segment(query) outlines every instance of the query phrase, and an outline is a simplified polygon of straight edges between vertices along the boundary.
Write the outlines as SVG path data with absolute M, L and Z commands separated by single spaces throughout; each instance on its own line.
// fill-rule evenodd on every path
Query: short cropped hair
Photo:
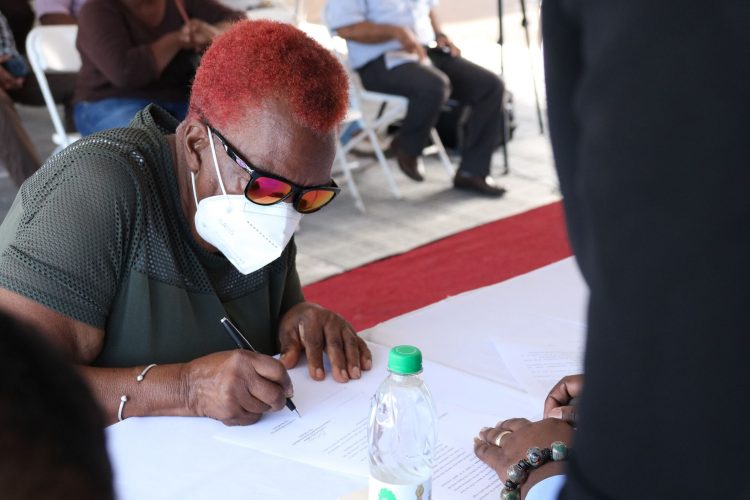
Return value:
M 237 23 L 226 32 L 216 38 L 203 56 L 192 86 L 189 112 L 197 114 L 218 128 L 225 128 L 244 116 L 248 108 L 260 107 L 266 99 L 279 99 L 286 102 L 298 123 L 319 133 L 327 133 L 334 129 L 343 118 L 348 106 L 348 82 L 345 70 L 332 53 L 298 29 L 288 24 L 270 21 L 255 21 L 245 20 Z
M 87 386 L 68 362 L 30 328 L 21 325 L 0 313 L 0 497 L 4 500 L 61 500 L 74 498 L 80 500 L 112 500 L 114 496 L 112 472 L 105 444 L 104 418 Z

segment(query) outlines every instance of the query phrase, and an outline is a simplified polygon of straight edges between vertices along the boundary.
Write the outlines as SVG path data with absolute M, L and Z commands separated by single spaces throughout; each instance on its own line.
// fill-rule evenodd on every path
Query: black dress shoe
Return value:
M 474 176 L 457 173 L 454 179 L 454 188 L 470 191 L 490 197 L 500 197 L 507 193 L 505 189 L 496 185 L 491 177 Z
M 425 179 L 419 171 L 417 157 L 411 156 L 400 148 L 396 138 L 394 138 L 389 146 L 386 157 L 395 157 L 398 165 L 401 170 L 406 176 L 415 181 L 421 182 Z

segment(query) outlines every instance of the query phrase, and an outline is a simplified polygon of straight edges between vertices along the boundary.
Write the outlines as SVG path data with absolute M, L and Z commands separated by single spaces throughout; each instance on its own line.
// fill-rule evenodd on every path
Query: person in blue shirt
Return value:
M 369 90 L 405 96 L 409 99 L 408 111 L 390 148 L 404 174 L 416 181 L 423 181 L 417 160 L 428 140 L 430 131 L 437 121 L 443 104 L 450 98 L 471 107 L 471 114 L 467 126 L 467 133 L 460 166 L 454 180 L 455 188 L 495 197 L 501 197 L 506 190 L 496 185 L 489 176 L 492 154 L 502 133 L 503 115 L 504 83 L 497 75 L 461 57 L 460 51 L 441 30 L 435 11 L 437 0 L 328 0 L 325 12 L 327 26 L 347 41 L 350 66 L 358 72 L 364 86 Z

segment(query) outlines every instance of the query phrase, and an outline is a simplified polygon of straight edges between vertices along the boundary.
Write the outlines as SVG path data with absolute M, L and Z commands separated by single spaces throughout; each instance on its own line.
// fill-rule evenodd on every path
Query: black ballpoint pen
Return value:
M 239 348 L 254 351 L 252 352 L 257 352 L 255 349 L 239 330 L 227 317 L 223 317 L 220 321 L 227 332 Z M 286 400 L 286 407 L 291 411 L 297 413 L 298 417 L 302 417 L 291 399 L 287 397 Z

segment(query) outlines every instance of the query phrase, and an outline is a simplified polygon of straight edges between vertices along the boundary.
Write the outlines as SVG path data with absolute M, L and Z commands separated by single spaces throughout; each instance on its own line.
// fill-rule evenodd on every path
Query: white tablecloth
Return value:
M 223 424 L 206 418 L 181 418 L 152 417 L 148 418 L 130 418 L 107 429 L 108 444 L 115 474 L 116 488 L 119 500 L 168 499 L 288 499 L 292 498 L 333 499 L 365 487 L 362 478 L 344 475 L 218 441 L 213 437 L 221 431 Z M 383 323 L 362 334 L 371 341 L 385 345 L 408 343 L 419 346 L 428 359 L 487 379 L 498 384 L 498 393 L 518 385 L 505 367 L 489 339 L 545 334 L 552 335 L 583 324 L 586 289 L 571 258 L 505 282 L 462 294 Z

